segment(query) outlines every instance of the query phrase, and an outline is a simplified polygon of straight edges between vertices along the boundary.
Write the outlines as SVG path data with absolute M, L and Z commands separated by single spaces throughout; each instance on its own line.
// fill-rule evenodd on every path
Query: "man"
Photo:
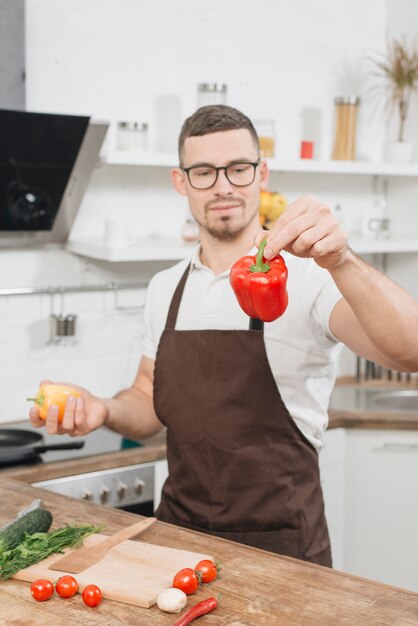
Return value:
M 150 283 L 145 315 L 144 352 L 134 384 L 111 399 L 100 399 L 82 389 L 82 399 L 68 398 L 62 426 L 57 424 L 57 411 L 51 407 L 46 423 L 47 432 L 82 435 L 104 424 L 131 439 L 144 439 L 166 428 L 169 471 L 157 516 L 162 520 L 320 564 L 332 565 L 319 476 L 317 452 L 326 423 L 328 399 L 335 380 L 335 360 L 342 341 L 356 353 L 394 369 L 412 371 L 418 367 L 418 306 L 405 291 L 361 260 L 348 248 L 347 239 L 329 208 L 312 197 L 304 197 L 289 206 L 268 235 L 261 230 L 258 216 L 259 194 L 268 184 L 267 162 L 260 160 L 257 135 L 249 118 L 233 108 L 222 106 L 203 107 L 185 121 L 179 139 L 180 166 L 171 172 L 175 190 L 187 197 L 191 212 L 199 225 L 200 243 L 191 258 L 156 275 Z M 249 330 L 248 319 L 239 306 L 229 284 L 229 270 L 233 262 L 268 237 L 265 255 L 268 259 L 283 250 L 289 272 L 289 306 L 283 317 L 259 330 Z M 32 424 L 41 426 L 37 409 L 31 409 Z

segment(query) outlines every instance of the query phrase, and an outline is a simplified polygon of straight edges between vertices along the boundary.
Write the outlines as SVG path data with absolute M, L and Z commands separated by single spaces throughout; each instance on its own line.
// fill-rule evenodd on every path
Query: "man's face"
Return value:
M 246 186 L 235 186 L 226 178 L 224 170 L 219 171 L 216 183 L 208 189 L 196 189 L 192 187 L 185 172 L 179 169 L 173 170 L 172 177 L 176 190 L 183 195 L 187 195 L 191 212 L 201 228 L 217 239 L 233 239 L 251 223 L 258 219 L 258 213 L 260 189 L 265 189 L 268 181 L 267 163 L 263 162 L 256 168 L 254 182 Z M 186 138 L 183 148 L 182 163 L 184 169 L 199 165 L 220 167 L 238 163 L 250 163 L 258 161 L 258 149 L 248 129 L 239 129 L 212 133 L 197 137 Z

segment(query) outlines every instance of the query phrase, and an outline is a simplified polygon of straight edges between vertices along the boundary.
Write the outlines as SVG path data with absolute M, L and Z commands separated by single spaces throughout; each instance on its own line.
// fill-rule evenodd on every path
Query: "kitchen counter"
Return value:
M 418 430 L 418 411 L 412 410 L 401 410 L 402 400 L 402 394 L 418 394 L 417 379 L 409 384 L 401 384 L 393 382 L 374 380 L 357 384 L 353 378 L 348 377 L 338 381 L 331 396 L 329 410 L 329 429 L 336 428 L 361 429 Z M 386 406 L 378 401 L 384 396 L 400 393 L 399 408 L 396 408 L 396 397 L 392 406 Z
M 384 381 L 373 381 L 357 385 L 352 377 L 338 380 L 332 396 L 329 411 L 329 428 L 405 430 L 418 430 L 418 412 L 390 410 L 367 410 L 363 396 L 368 391 L 417 390 L 416 383 L 408 385 L 390 384 Z M 160 435 L 141 447 L 132 448 L 60 461 L 56 461 L 39 464 L 0 469 L 0 476 L 11 478 L 24 482 L 29 483 L 76 474 L 126 466 L 133 464 L 149 462 L 166 458 L 165 435 Z
M 212 554 L 223 564 L 222 576 L 209 587 L 201 590 L 189 598 L 189 606 L 206 597 L 222 593 L 220 605 L 215 612 L 199 619 L 199 623 L 223 626 L 257 626 L 288 625 L 297 626 L 380 625 L 415 626 L 418 622 L 418 594 L 292 559 L 183 529 L 158 521 L 149 529 L 143 539 L 150 543 Z M 168 626 L 174 623 L 176 617 L 162 612 L 155 606 L 150 609 L 145 609 L 107 600 L 95 609 L 89 609 L 83 605 L 79 596 L 66 600 L 55 597 L 44 603 L 36 603 L 31 597 L 28 583 L 10 580 L 0 582 L 0 626 L 7 626 L 71 626 L 118 625 Z M 17 511 L 37 497 L 41 497 L 46 508 L 50 509 L 54 517 L 54 526 L 84 522 L 95 524 L 104 522 L 109 533 L 119 530 L 137 519 L 133 514 L 47 492 L 1 475 L 0 482 L 0 525 L 14 517 Z
M 365 410 L 330 409 L 329 410 L 329 424 L 328 429 L 338 428 L 357 429 L 371 429 L 394 430 L 418 430 L 418 414 L 407 415 L 398 413 L 396 411 L 384 413 L 372 413 Z
M 46 480 L 81 473 L 98 471 L 104 469 L 116 468 L 141 463 L 145 463 L 166 458 L 166 447 L 165 443 L 160 443 L 156 445 L 151 445 L 144 447 L 136 447 L 115 452 L 109 452 L 102 454 L 97 454 L 86 457 L 30 465 L 23 465 L 7 468 L 0 469 L 0 476 L 28 483 Z

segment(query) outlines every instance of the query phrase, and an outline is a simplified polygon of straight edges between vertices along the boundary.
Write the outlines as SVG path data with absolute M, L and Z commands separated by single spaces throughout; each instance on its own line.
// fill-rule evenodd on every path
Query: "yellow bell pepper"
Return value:
M 57 405 L 59 408 L 59 415 L 58 419 L 59 423 L 62 423 L 66 402 L 69 396 L 77 397 L 81 397 L 81 394 L 76 390 L 68 386 L 55 384 L 44 384 L 39 389 L 35 398 L 27 398 L 28 402 L 32 400 L 39 409 L 39 414 L 41 419 L 46 420 L 48 410 L 51 405 Z

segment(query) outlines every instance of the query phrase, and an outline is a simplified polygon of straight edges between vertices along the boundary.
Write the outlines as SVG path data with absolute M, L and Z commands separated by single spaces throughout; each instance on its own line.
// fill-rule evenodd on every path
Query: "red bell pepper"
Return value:
M 256 256 L 248 255 L 239 259 L 233 264 L 230 274 L 230 282 L 239 303 L 244 312 L 252 318 L 268 322 L 274 321 L 284 313 L 288 304 L 288 297 L 286 286 L 288 272 L 283 257 L 278 255 L 266 262 L 263 256 L 264 249 L 267 242 L 266 238 L 261 244 Z

